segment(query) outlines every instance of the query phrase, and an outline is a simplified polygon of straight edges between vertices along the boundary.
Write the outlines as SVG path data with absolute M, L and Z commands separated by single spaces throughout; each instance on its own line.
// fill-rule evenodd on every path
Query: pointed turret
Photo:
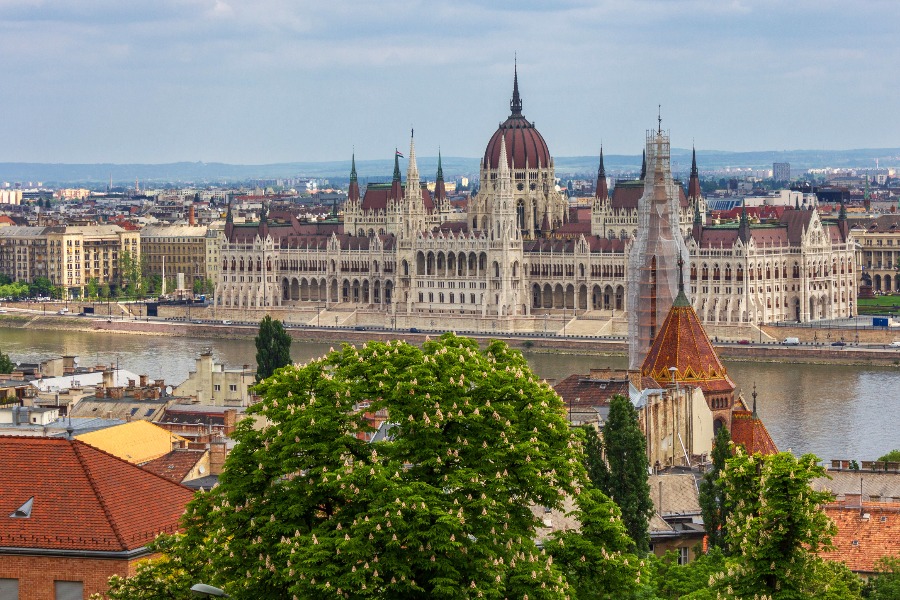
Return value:
M 511 117 L 522 117 L 522 103 L 519 91 L 517 77 L 517 62 L 514 67 L 514 83 L 512 99 L 510 100 Z
M 443 174 L 441 153 L 439 149 L 438 164 L 435 185 L 435 202 L 441 202 L 446 200 L 446 195 L 444 178 Z
M 738 231 L 738 237 L 744 244 L 748 244 L 751 235 L 749 221 L 745 201 L 742 201 L 742 206 Z
M 703 216 L 701 210 L 701 202 L 698 197 L 694 202 L 694 211 L 692 231 L 692 236 L 699 246 L 701 240 L 703 227 Z
M 410 198 L 421 198 L 420 181 L 415 152 L 414 135 L 414 130 L 411 130 L 410 149 L 408 159 L 407 178 L 406 187 Z
M 699 199 L 701 195 L 701 191 L 696 158 L 696 150 L 693 148 L 692 155 L 692 164 L 689 181 L 688 192 L 688 199 Z
M 603 203 L 604 203 L 608 200 L 609 194 L 608 186 L 606 176 L 603 155 L 603 150 L 601 146 L 599 166 L 596 185 L 595 188 L 595 197 Z
M 348 191 L 348 201 L 358 201 L 360 198 L 360 194 L 357 173 L 355 163 L 355 151 L 352 156 L 350 180 Z
M 401 176 L 399 166 L 399 158 L 402 154 L 395 147 L 395 160 L 393 176 L 391 190 L 389 196 L 390 200 L 400 201 L 403 197 L 403 192 L 401 180 Z
M 643 152 L 642 159 L 642 163 L 640 175 L 640 180 L 644 180 L 646 176 L 647 165 L 646 162 L 646 148 Z
M 840 202 L 840 207 L 838 221 L 838 229 L 841 235 L 843 241 L 847 241 L 849 237 L 849 224 L 848 226 L 846 207 L 842 198 Z

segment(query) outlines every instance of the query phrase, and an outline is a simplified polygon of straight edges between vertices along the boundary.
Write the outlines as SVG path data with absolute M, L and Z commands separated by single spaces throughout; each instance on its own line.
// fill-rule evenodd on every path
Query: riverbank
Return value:
M 17 311 L 0 314 L 0 327 L 19 329 L 59 330 L 153 336 L 235 340 L 240 339 L 253 340 L 258 329 L 254 325 L 127 319 L 111 319 L 52 314 L 38 314 Z M 798 346 L 785 346 L 777 343 L 761 344 L 717 343 L 716 347 L 722 358 L 729 361 L 817 364 L 900 366 L 900 349 L 894 348 L 849 345 L 843 346 L 808 343 Z M 530 337 L 523 335 L 488 335 L 460 332 L 484 342 L 490 339 L 499 339 L 518 349 L 551 354 L 568 354 L 598 356 L 624 356 L 627 352 L 627 341 L 622 338 Z M 287 330 L 293 339 L 301 342 L 324 343 L 360 343 L 370 340 L 385 340 L 402 339 L 417 345 L 442 332 L 417 332 L 382 330 L 376 329 L 292 327 Z

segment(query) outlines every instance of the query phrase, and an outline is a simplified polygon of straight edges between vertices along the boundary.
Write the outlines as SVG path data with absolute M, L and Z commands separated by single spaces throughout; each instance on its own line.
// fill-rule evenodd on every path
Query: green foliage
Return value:
M 11 360 L 8 354 L 6 354 L 0 351 L 0 373 L 4 374 L 8 374 L 12 372 L 15 367 L 15 365 Z
M 212 294 L 215 289 L 215 283 L 212 279 L 206 278 L 201 279 L 195 279 L 193 283 L 193 294 Z
M 721 479 L 721 474 L 726 465 L 726 460 L 732 456 L 730 432 L 723 426 L 717 432 L 711 457 L 712 463 L 710 470 L 705 473 L 699 487 L 699 502 L 709 547 L 713 547 L 725 549 L 725 533 L 724 526 L 727 520 L 727 511 L 724 501 L 724 483 Z
M 629 535 L 634 542 L 638 553 L 645 554 L 649 547 L 648 522 L 653 513 L 653 505 L 649 494 L 648 471 L 648 460 L 646 454 L 646 441 L 639 427 L 636 411 L 628 398 L 618 395 L 612 398 L 608 417 L 603 429 L 603 436 L 609 470 L 608 487 L 602 490 L 613 499 L 622 511 L 622 518 Z
M 86 294 L 88 298 L 93 298 L 97 297 L 99 290 L 99 283 L 97 278 L 90 278 L 87 283 L 86 288 Z
M 114 575 L 109 579 L 109 586 L 105 596 L 96 594 L 91 596 L 91 600 L 100 600 L 104 598 L 111 600 L 195 600 L 196 596 L 190 592 L 190 587 L 195 583 L 208 581 L 209 574 L 203 572 L 203 561 L 197 560 L 196 550 L 191 547 L 188 539 L 183 535 L 162 535 L 148 544 L 148 548 L 159 555 L 155 557 L 139 563 L 133 576 L 125 577 Z
M 29 295 L 36 297 L 40 296 L 43 297 L 51 297 L 54 286 L 48 277 L 36 277 L 30 285 L 29 288 Z
M 0 273 L 0 286 L 5 285 L 12 283 L 12 279 L 7 275 L 2 273 Z
M 728 571 L 716 576 L 716 588 L 740 598 L 751 598 L 756 595 L 770 597 L 774 600 L 786 600 L 859 597 L 859 584 L 845 566 L 823 560 L 817 553 L 830 549 L 835 526 L 819 506 L 833 498 L 829 492 L 816 492 L 811 487 L 811 481 L 826 474 L 816 456 L 809 454 L 796 458 L 788 452 L 767 456 L 748 456 L 738 447 L 733 458 L 728 459 L 723 476 L 726 508 L 729 512 L 726 524 L 726 544 L 732 551 L 732 558 L 728 559 Z
M 878 457 L 878 461 L 891 462 L 900 462 L 900 450 L 896 449 L 891 451 L 879 458 Z
M 606 462 L 604 444 L 602 437 L 597 429 L 591 426 L 585 426 L 582 428 L 585 438 L 583 442 L 584 452 L 584 462 L 587 475 L 593 486 L 600 490 L 609 490 L 609 469 Z
M 135 256 L 129 250 L 123 250 L 119 255 L 119 273 L 118 282 L 121 294 L 127 297 L 133 298 L 143 294 L 143 287 L 141 261 L 139 256 Z
M 290 347 L 292 340 L 284 328 L 280 320 L 274 320 L 267 314 L 261 322 L 255 341 L 257 352 L 256 356 L 257 364 L 256 381 L 259 382 L 269 377 L 279 368 L 291 364 Z
M 161 295 L 162 291 L 162 276 L 158 273 L 145 274 L 143 280 L 145 283 L 145 290 L 148 295 L 157 296 Z
M 255 430 L 248 419 L 240 423 L 235 434 L 238 443 L 229 457 L 219 485 L 206 495 L 210 504 L 190 507 L 188 532 L 215 577 L 208 580 L 238 598 L 321 598 L 343 593 L 345 598 L 502 598 L 561 599 L 570 591 L 560 569 L 533 541 L 538 522 L 530 506 L 561 508 L 564 495 L 578 496 L 577 482 L 585 480 L 576 438 L 568 428 L 562 399 L 532 373 L 521 354 L 496 341 L 482 352 L 475 341 L 447 334 L 418 348 L 402 342 L 370 342 L 359 349 L 348 345 L 306 365 L 283 368 L 256 387 L 263 400 L 248 410 L 267 424 Z M 368 443 L 360 434 L 372 434 L 371 415 L 383 414 L 392 425 L 387 438 Z M 622 538 L 613 525 L 607 534 L 621 546 Z
M 644 560 L 628 552 L 634 547 L 621 520 L 621 512 L 616 504 L 598 489 L 586 489 L 576 499 L 577 510 L 571 513 L 581 524 L 580 532 L 569 530 L 556 532 L 545 544 L 545 548 L 554 560 L 575 592 L 574 597 L 580 600 L 594 599 L 601 600 L 622 600 L 636 597 L 649 582 L 651 569 Z
M 111 289 L 109 283 L 105 282 L 100 285 L 99 290 L 99 296 L 102 298 L 109 298 L 111 295 Z
M 725 556 L 720 548 L 711 548 L 707 554 L 701 554 L 693 561 L 684 565 L 677 564 L 677 557 L 674 551 L 670 551 L 659 563 L 657 570 L 657 579 L 659 583 L 657 593 L 660 598 L 673 600 L 687 597 L 699 599 L 707 597 L 715 598 L 714 592 L 709 589 L 711 578 L 725 569 Z
M 877 574 L 868 581 L 863 590 L 863 597 L 875 600 L 900 600 L 900 557 L 891 556 L 887 556 L 880 559 L 876 563 Z
M 18 282 L 11 282 L 13 283 L 0 284 L 0 297 L 5 298 L 17 299 L 27 297 L 29 296 L 30 288 L 29 284 Z

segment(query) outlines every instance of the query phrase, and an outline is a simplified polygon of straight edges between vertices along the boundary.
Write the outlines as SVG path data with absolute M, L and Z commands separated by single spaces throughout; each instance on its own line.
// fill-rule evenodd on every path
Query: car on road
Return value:
M 842 347 L 846 345 L 847 344 L 843 341 L 836 341 L 831 343 L 831 346 L 840 347 Z
M 800 344 L 799 338 L 795 337 L 788 337 L 783 340 L 782 344 L 784 345 L 788 345 L 795 346 Z
M 224 325 L 230 325 L 233 323 L 229 320 L 222 320 L 221 324 Z
M 751 343 L 750 340 L 746 339 L 742 339 L 738 341 L 738 344 L 744 345 L 748 345 Z
M 900 348 L 900 340 L 895 340 L 889 344 L 889 347 L 896 348 Z

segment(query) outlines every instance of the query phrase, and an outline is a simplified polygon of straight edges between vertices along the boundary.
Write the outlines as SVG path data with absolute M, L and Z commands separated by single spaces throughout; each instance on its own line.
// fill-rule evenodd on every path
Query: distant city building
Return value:
M 892 293 L 900 291 L 900 214 L 887 214 L 870 220 L 857 223 L 852 230 L 854 236 L 860 245 L 861 283 L 871 286 L 874 292 Z
M 71 293 L 76 292 L 82 295 L 85 287 L 92 278 L 99 284 L 119 283 L 122 260 L 127 252 L 134 261 L 140 261 L 140 234 L 136 231 L 128 231 L 117 225 L 93 225 L 87 226 L 23 227 L 13 226 L 0 228 L 0 272 L 15 280 L 31 282 L 38 277 L 48 277 L 53 285 L 65 287 Z
M 775 162 L 773 165 L 773 179 L 777 182 L 786 182 L 791 180 L 791 168 L 790 163 L 784 162 Z
M 140 230 L 141 246 L 145 269 L 145 275 L 156 274 L 168 279 L 175 278 L 177 273 L 184 273 L 188 289 L 193 289 L 193 284 L 215 278 L 218 272 L 221 229 L 217 230 L 211 227 L 186 224 L 174 225 L 149 225 Z

